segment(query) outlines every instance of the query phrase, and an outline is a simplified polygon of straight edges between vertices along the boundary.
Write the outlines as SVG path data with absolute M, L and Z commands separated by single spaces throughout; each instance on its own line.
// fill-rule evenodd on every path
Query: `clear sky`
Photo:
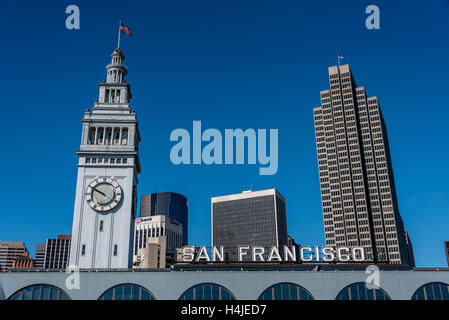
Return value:
M 336 55 L 340 53 L 351 66 L 358 85 L 363 85 L 370 96 L 379 96 L 388 130 L 400 210 L 413 242 L 417 266 L 446 266 L 442 241 L 449 240 L 448 138 L 449 0 L 417 1 L 344 0 L 336 1 L 237 0 L 97 1 L 40 1 L 0 0 L 0 19 L 2 23 L 0 89 L 1 122 L 3 135 L 0 160 L 0 240 L 24 240 L 33 255 L 36 244 L 56 235 L 71 233 L 77 169 L 76 151 L 80 146 L 82 113 L 98 98 L 97 84 L 106 78 L 105 67 L 110 61 L 109 55 L 116 47 L 119 18 L 134 32 L 131 38 L 123 34 L 121 44 L 129 71 L 127 78 L 133 93 L 132 106 L 137 112 L 142 140 L 140 147 L 142 167 L 138 188 L 139 197 L 149 192 L 172 191 L 187 195 L 189 202 L 189 239 L 193 245 L 210 245 L 210 198 L 249 189 L 277 188 L 286 198 L 288 231 L 301 245 L 324 245 L 324 239 L 312 109 L 320 104 L 319 91 L 329 87 L 327 67 L 336 64 Z M 176 166 L 170 162 L 170 132 L 178 127 L 192 131 L 192 120 L 201 120 L 204 128 L 215 128 L 223 132 L 227 128 L 279 129 L 279 170 L 275 176 L 259 176 L 257 165 L 208 166 L 204 165 Z M 381 30 L 367 30 L 365 8 L 371 4 L 379 5 L 381 13 Z M 79 5 L 81 15 L 81 30 L 67 30 L 65 8 L 71 4 Z

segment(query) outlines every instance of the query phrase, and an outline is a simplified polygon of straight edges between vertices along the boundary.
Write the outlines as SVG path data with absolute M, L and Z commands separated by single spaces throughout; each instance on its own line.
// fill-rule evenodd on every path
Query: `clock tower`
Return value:
M 136 214 L 138 173 L 141 171 L 138 150 L 140 139 L 136 114 L 129 104 L 131 97 L 130 87 L 125 80 L 127 69 L 123 63 L 125 56 L 118 47 L 111 55 L 111 63 L 106 66 L 107 77 L 99 86 L 99 97 L 91 110 L 86 110 L 82 122 L 82 135 L 80 149 L 76 152 L 79 159 L 70 256 L 69 267 L 76 268 L 132 268 L 132 252 L 134 219 Z

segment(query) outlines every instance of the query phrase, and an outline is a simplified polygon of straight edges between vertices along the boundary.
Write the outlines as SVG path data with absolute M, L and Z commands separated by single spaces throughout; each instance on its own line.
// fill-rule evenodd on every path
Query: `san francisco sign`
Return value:
M 343 247 L 335 248 L 328 246 L 321 247 L 317 246 L 312 247 L 308 246 L 302 246 L 298 247 L 294 246 L 289 247 L 284 245 L 281 249 L 275 246 L 268 248 L 257 246 L 239 246 L 236 248 L 225 248 L 222 246 L 208 248 L 204 246 L 197 247 L 187 246 L 182 248 L 182 262 L 223 262 L 230 261 L 229 256 L 233 257 L 232 261 L 245 262 L 286 262 L 290 261 L 295 262 L 360 262 L 365 261 L 365 253 L 363 247 Z

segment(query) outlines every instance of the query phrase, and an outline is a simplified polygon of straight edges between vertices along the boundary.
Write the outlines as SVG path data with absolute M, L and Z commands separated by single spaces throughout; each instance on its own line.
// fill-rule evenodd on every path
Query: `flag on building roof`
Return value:
M 131 30 L 122 23 L 120 21 L 120 31 L 130 36 L 132 35 L 132 34 Z

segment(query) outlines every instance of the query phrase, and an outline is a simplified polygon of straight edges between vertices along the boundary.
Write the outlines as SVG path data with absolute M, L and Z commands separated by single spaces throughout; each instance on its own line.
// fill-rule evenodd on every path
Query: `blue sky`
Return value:
M 340 53 L 351 66 L 358 85 L 364 85 L 369 95 L 379 97 L 388 130 L 400 210 L 413 242 L 417 266 L 446 266 L 442 241 L 449 240 L 449 196 L 447 160 L 449 156 L 447 122 L 449 114 L 447 97 L 449 66 L 449 1 L 285 1 L 219 0 L 119 1 L 0 1 L 0 15 L 3 30 L 0 45 L 2 68 L 0 83 L 3 140 L 0 159 L 1 175 L 0 240 L 24 240 L 33 255 L 36 244 L 50 237 L 71 232 L 77 167 L 76 151 L 80 145 L 81 125 L 80 120 L 86 108 L 91 107 L 98 95 L 97 83 L 105 78 L 105 67 L 117 42 L 117 27 L 120 17 L 133 32 L 133 37 L 123 36 L 121 45 L 129 71 L 127 78 L 133 93 L 132 106 L 137 112 L 142 139 L 140 153 L 143 169 L 138 187 L 139 196 L 150 192 L 171 191 L 183 194 L 189 198 L 189 240 L 197 245 L 210 243 L 210 197 L 234 193 L 252 187 L 256 190 L 275 187 L 287 198 L 288 231 L 300 244 L 323 245 L 324 238 L 312 111 L 320 102 L 319 91 L 328 88 L 327 67 L 336 64 L 336 55 Z M 259 176 L 258 165 L 206 166 L 174 166 L 170 161 L 170 132 L 178 127 L 192 131 L 192 120 L 201 120 L 204 129 L 248 128 L 279 129 L 279 170 L 275 176 Z M 365 29 L 365 8 L 372 3 L 381 9 L 381 30 Z M 65 8 L 71 4 L 79 5 L 81 15 L 81 30 L 67 30 Z

